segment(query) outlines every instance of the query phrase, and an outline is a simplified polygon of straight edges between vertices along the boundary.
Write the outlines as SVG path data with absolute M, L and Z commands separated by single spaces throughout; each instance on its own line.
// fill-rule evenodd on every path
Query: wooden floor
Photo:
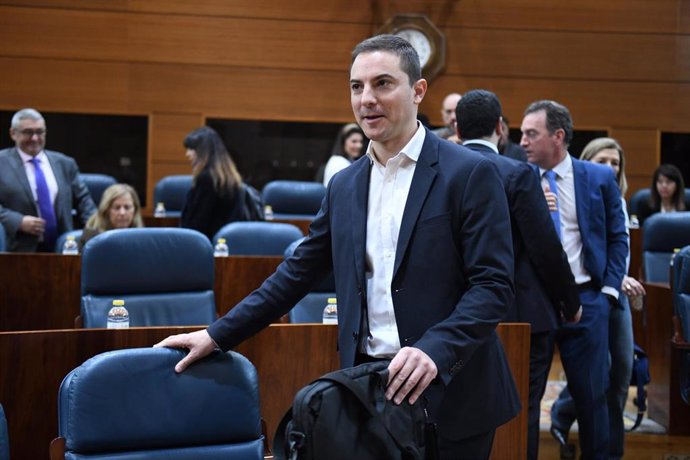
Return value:
M 670 436 L 661 434 L 645 433 L 626 433 L 624 456 L 625 460 L 690 460 L 690 436 Z M 560 456 L 558 444 L 548 431 L 542 431 L 540 435 L 540 441 L 539 460 L 558 460 Z M 562 378 L 562 366 L 556 349 L 549 377 L 550 380 L 557 380 Z M 569 436 L 572 442 L 577 445 L 577 432 L 571 432 Z

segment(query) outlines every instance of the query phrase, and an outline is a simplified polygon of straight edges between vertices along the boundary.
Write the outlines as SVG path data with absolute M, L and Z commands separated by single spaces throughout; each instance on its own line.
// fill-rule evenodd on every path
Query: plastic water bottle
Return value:
M 163 202 L 158 202 L 156 205 L 154 212 L 154 217 L 160 218 L 161 217 L 166 217 L 166 211 L 165 206 Z
M 265 220 L 273 220 L 274 216 L 272 206 L 270 205 L 265 205 L 264 210 L 264 216 Z
M 63 245 L 62 252 L 63 255 L 79 255 L 78 245 L 74 235 L 69 235 Z
M 336 298 L 332 297 L 328 298 L 326 307 L 324 308 L 323 315 L 323 321 L 322 319 L 323 324 L 338 324 L 337 307 L 337 302 Z
M 214 257 L 227 257 L 229 254 L 229 249 L 225 238 L 218 238 L 217 242 L 214 248 Z
M 127 310 L 124 306 L 125 303 L 124 300 L 113 300 L 112 304 L 113 306 L 109 311 L 107 317 L 107 329 L 116 329 L 129 328 L 129 314 Z

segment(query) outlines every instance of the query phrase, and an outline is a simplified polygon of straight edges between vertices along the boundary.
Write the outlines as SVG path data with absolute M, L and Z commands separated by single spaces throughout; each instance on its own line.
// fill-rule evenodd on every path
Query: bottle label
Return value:
M 129 321 L 108 321 L 107 324 L 107 329 L 124 329 L 129 328 Z
M 333 317 L 335 318 L 323 318 L 323 324 L 333 324 L 337 325 L 338 323 L 337 317 Z

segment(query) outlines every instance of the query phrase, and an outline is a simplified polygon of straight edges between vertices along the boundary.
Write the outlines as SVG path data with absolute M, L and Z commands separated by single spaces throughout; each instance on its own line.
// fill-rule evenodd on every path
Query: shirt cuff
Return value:
M 616 289 L 612 287 L 608 286 L 604 286 L 601 288 L 601 292 L 605 294 L 609 295 L 617 299 L 619 298 L 619 291 Z

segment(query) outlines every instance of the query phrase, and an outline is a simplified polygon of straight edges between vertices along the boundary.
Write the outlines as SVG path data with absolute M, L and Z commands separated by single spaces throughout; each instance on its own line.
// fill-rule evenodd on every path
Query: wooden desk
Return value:
M 630 229 L 630 263 L 628 275 L 641 281 L 643 279 L 642 274 L 642 241 L 643 239 L 642 228 L 635 229 Z
M 108 350 L 150 346 L 170 334 L 190 331 L 194 328 L 176 327 L 172 328 L 136 328 L 121 330 L 107 330 L 103 329 L 7 332 L 0 333 L 0 399 L 4 406 L 8 421 L 11 456 L 18 459 L 37 459 L 48 458 L 48 445 L 57 434 L 57 398 L 59 386 L 65 375 L 90 357 Z M 259 374 L 261 406 L 261 412 L 267 423 L 268 434 L 271 438 L 280 418 L 290 405 L 296 391 L 311 380 L 339 366 L 336 349 L 337 327 L 324 325 L 272 325 L 235 349 L 253 362 Z M 529 325 L 500 325 L 498 330 L 517 383 L 523 407 L 519 416 L 497 430 L 492 459 L 524 459 L 526 449 L 527 409 L 529 351 Z
M 74 319 L 80 314 L 80 299 L 81 257 L 56 254 L 9 253 L 0 255 L 0 277 L 3 287 L 0 291 L 0 331 L 63 329 L 74 328 Z M 222 315 L 262 283 L 275 269 L 282 260 L 282 257 L 231 256 L 226 258 L 215 258 L 215 294 L 217 311 Z

